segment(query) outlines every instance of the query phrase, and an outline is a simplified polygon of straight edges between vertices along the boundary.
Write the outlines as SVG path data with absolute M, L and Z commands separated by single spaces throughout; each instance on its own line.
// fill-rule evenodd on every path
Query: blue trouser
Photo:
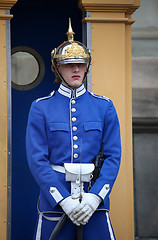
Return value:
M 83 226 L 83 240 L 97 240 L 95 239 L 104 240 L 115 240 L 115 238 L 112 226 L 110 220 L 109 215 L 107 211 L 96 211 L 92 216 L 87 224 Z M 51 221 L 46 219 L 42 217 L 42 219 L 41 228 L 38 228 L 39 232 L 35 234 L 35 238 L 33 239 L 40 240 L 49 240 L 49 239 L 54 228 L 57 223 L 56 221 Z M 56 237 L 55 240 L 76 240 L 77 228 L 77 226 L 75 225 L 68 219 L 59 233 Z M 36 238 L 37 234 L 39 238 Z

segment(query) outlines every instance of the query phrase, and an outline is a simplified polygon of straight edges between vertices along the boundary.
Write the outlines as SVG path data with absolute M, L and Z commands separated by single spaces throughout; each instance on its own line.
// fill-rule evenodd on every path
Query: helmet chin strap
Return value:
M 53 61 L 52 62 L 55 70 L 55 74 L 56 72 L 61 81 L 65 82 L 68 87 L 72 88 L 66 81 L 62 76 L 59 71 L 55 63 L 54 64 L 54 59 L 52 59 Z

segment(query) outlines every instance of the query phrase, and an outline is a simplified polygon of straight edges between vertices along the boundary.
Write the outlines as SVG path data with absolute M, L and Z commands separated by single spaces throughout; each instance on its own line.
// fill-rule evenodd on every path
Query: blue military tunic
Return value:
M 40 211 L 50 211 L 60 209 L 58 203 L 70 195 L 70 183 L 65 181 L 65 174 L 53 170 L 51 164 L 63 166 L 64 163 L 92 163 L 94 159 L 100 151 L 102 142 L 104 142 L 104 155 L 105 159 L 98 179 L 93 183 L 89 192 L 97 195 L 101 197 L 103 201 L 100 207 L 109 210 L 109 195 L 111 191 L 119 170 L 121 154 L 120 131 L 119 122 L 115 108 L 111 100 L 105 97 L 101 97 L 93 94 L 87 91 L 86 90 L 83 84 L 74 90 L 67 87 L 61 84 L 58 90 L 52 93 L 48 96 L 37 100 L 33 102 L 30 110 L 27 129 L 26 140 L 26 144 L 27 156 L 30 169 L 35 179 L 40 187 Z M 86 186 L 84 191 L 87 191 Z

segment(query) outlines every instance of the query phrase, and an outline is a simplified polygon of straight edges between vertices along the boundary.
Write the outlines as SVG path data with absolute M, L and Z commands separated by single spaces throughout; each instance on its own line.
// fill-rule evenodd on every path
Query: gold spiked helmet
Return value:
M 73 63 L 86 63 L 87 65 L 87 70 L 84 77 L 83 82 L 89 70 L 90 65 L 91 61 L 91 56 L 90 51 L 85 45 L 80 42 L 76 41 L 74 41 L 74 33 L 71 26 L 71 20 L 69 17 L 69 25 L 68 32 L 66 33 L 68 37 L 68 40 L 64 42 L 59 46 L 57 48 L 53 49 L 51 53 L 52 69 L 55 73 L 56 78 L 54 82 L 58 82 L 65 81 L 59 72 L 57 66 L 58 65 Z
M 57 65 L 71 63 L 85 63 L 89 64 L 91 58 L 89 49 L 87 49 L 87 47 L 81 43 L 77 41 L 74 41 L 74 33 L 71 26 L 71 20 L 69 17 L 69 26 L 67 34 L 68 38 L 68 41 L 62 43 L 59 47 L 52 50 L 51 55 L 52 63 Z

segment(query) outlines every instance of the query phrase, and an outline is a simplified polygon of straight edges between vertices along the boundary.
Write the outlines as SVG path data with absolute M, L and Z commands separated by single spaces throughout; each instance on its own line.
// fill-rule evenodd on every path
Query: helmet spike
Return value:
M 68 32 L 66 33 L 68 37 L 68 42 L 73 42 L 74 40 L 74 34 L 75 34 L 72 29 L 71 22 L 71 18 L 69 18 L 69 25 Z

